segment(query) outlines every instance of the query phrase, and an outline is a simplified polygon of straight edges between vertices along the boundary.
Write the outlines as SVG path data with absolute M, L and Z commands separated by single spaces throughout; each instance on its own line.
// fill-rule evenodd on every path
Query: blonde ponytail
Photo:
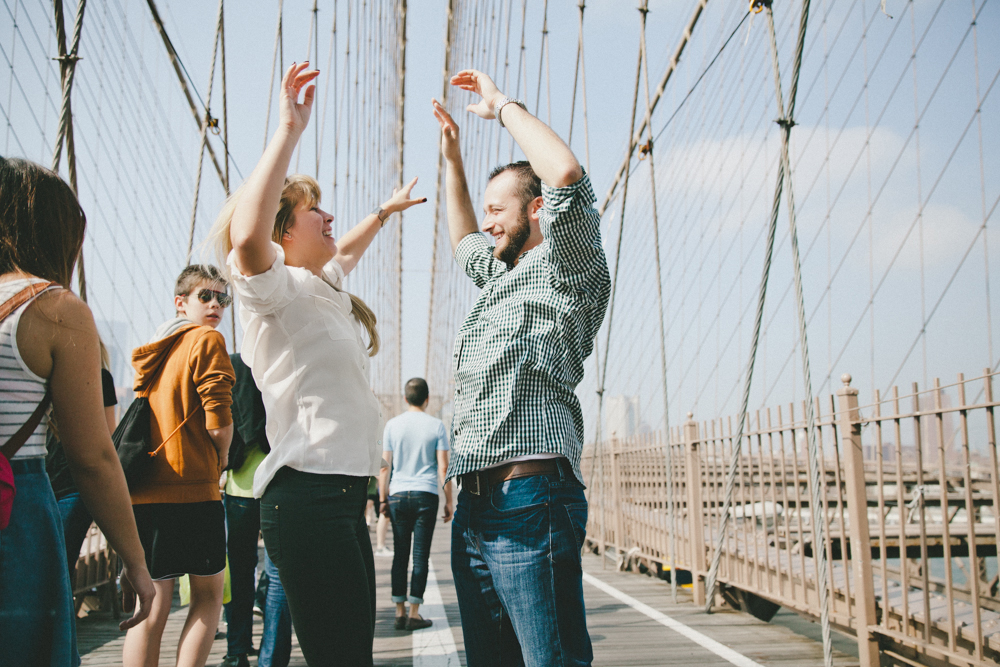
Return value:
M 380 338 L 376 328 L 377 319 L 374 313 L 361 298 L 353 294 L 348 293 L 352 303 L 352 314 L 357 318 L 367 331 L 369 339 L 368 349 L 369 353 L 369 357 L 374 357 L 378 352 L 380 348 Z

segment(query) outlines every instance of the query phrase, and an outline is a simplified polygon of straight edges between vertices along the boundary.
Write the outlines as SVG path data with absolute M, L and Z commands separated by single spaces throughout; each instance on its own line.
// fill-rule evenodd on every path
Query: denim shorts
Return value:
M 0 667 L 24 666 L 75 667 L 80 664 L 76 643 L 75 613 L 70 585 L 61 518 L 45 467 L 44 456 L 11 461 L 17 493 L 14 500 L 10 524 L 0 532 Z

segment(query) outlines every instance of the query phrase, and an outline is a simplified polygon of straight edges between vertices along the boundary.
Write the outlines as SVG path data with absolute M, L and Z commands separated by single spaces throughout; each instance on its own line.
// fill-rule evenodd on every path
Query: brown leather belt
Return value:
M 486 495 L 498 484 L 511 479 L 547 474 L 558 474 L 561 463 L 569 464 L 564 457 L 528 460 L 476 471 L 465 474 L 458 477 L 462 489 L 476 496 Z

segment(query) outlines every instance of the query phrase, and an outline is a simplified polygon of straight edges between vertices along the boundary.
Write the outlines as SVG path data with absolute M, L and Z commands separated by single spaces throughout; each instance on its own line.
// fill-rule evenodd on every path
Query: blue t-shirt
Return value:
M 389 495 L 407 491 L 420 491 L 438 494 L 438 476 L 437 451 L 447 451 L 449 447 L 446 429 L 442 421 L 422 412 L 408 411 L 387 422 L 384 430 L 383 443 L 383 451 L 392 452 L 392 467 Z

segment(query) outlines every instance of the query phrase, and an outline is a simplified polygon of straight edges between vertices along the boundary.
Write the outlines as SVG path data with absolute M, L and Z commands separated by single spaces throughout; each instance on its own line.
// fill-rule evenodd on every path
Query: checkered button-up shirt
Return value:
M 514 457 L 552 452 L 566 456 L 581 482 L 580 463 L 584 433 L 582 412 L 574 390 L 583 377 L 585 359 L 589 356 L 606 311 L 610 290 L 610 279 L 600 233 L 600 217 L 593 205 L 596 199 L 588 175 L 563 189 L 542 185 L 543 206 L 538 217 L 544 242 L 522 255 L 513 268 L 493 257 L 493 250 L 482 233 L 472 233 L 461 239 L 454 257 L 482 291 L 458 333 L 453 353 L 453 374 L 455 381 L 452 453 L 448 474 L 450 478 L 487 467 Z

